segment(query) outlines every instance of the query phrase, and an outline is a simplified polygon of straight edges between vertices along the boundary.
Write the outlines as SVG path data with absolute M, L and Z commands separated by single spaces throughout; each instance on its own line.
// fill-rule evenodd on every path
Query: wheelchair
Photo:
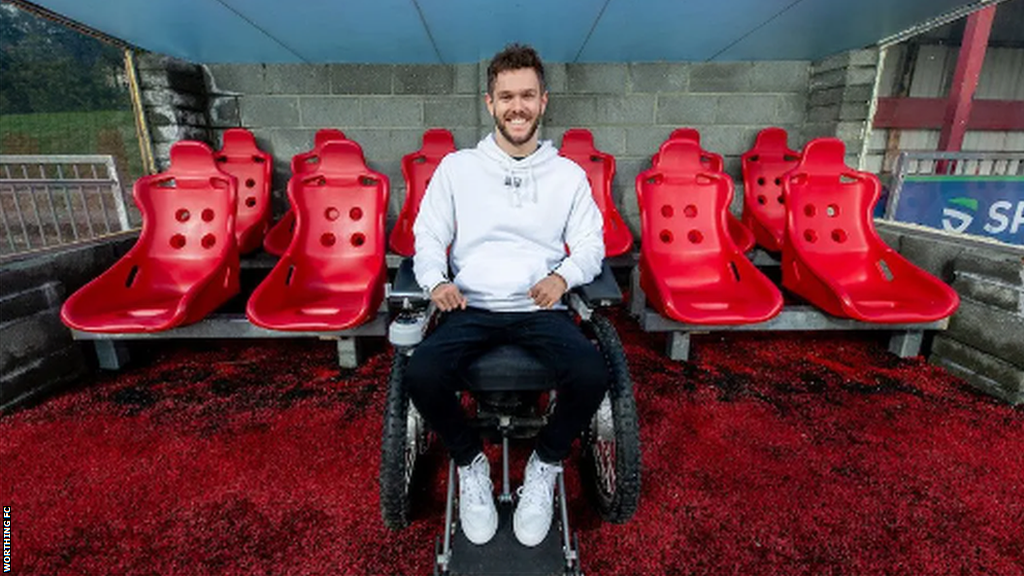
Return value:
M 502 489 L 496 500 L 500 518 L 498 532 L 492 540 L 481 547 L 471 544 L 458 528 L 455 463 L 449 459 L 444 533 L 434 543 L 434 574 L 508 574 L 510 568 L 520 574 L 581 575 L 578 540 L 570 529 L 563 478 L 560 473 L 556 485 L 556 509 L 552 529 L 542 544 L 530 549 L 516 542 L 511 526 L 513 499 L 509 484 L 509 440 L 534 436 L 542 428 L 557 399 L 553 375 L 523 349 L 508 344 L 488 352 L 472 364 L 464 378 L 463 389 L 476 401 L 476 414 L 469 419 L 488 442 L 500 441 L 502 448 Z M 581 437 L 581 476 L 586 493 L 604 521 L 623 524 L 632 517 L 638 504 L 641 478 L 639 430 L 632 383 L 623 347 L 611 322 L 601 312 L 599 308 L 622 302 L 622 296 L 606 263 L 598 279 L 567 294 L 570 313 L 575 314 L 585 334 L 602 351 L 611 377 L 607 394 Z M 411 259 L 403 260 L 389 289 L 388 301 L 397 313 L 388 331 L 395 353 L 389 379 L 384 421 L 380 470 L 380 504 L 385 526 L 396 530 L 408 526 L 411 488 L 417 465 L 434 440 L 427 424 L 412 405 L 403 384 L 405 366 L 429 326 L 435 307 L 415 281 Z M 547 406 L 541 401 L 546 392 Z

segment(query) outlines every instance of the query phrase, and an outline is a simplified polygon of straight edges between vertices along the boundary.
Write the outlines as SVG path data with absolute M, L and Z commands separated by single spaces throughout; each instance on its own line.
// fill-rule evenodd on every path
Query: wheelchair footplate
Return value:
M 566 573 L 566 560 L 562 548 L 562 527 L 560 521 L 555 520 L 545 539 L 536 547 L 527 547 L 519 543 L 513 532 L 512 523 L 513 508 L 511 504 L 498 503 L 499 526 L 495 535 L 487 544 L 477 546 L 468 541 L 457 524 L 453 524 L 454 533 L 452 538 L 449 574 L 456 575 L 475 575 L 560 576 Z
M 483 545 L 476 545 L 468 541 L 453 514 L 448 525 L 448 542 L 436 541 L 434 574 L 449 576 L 584 576 L 579 567 L 578 542 L 576 538 L 570 538 L 565 505 L 563 501 L 564 482 L 559 475 L 555 513 L 551 527 L 545 539 L 535 547 L 524 546 L 516 539 L 512 524 L 514 504 L 504 499 L 495 499 L 500 521 L 496 533 L 490 541 Z

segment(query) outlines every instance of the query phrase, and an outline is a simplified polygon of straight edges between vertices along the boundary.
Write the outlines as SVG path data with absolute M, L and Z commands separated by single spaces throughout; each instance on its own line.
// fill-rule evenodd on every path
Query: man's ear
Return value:
M 484 97 L 485 103 L 488 111 L 491 116 L 495 115 L 494 114 L 494 110 L 493 108 L 494 104 L 492 96 L 489 92 L 485 92 Z
M 546 110 L 546 108 L 548 101 L 548 93 L 545 89 L 541 96 L 541 106 L 540 115 L 542 116 Z

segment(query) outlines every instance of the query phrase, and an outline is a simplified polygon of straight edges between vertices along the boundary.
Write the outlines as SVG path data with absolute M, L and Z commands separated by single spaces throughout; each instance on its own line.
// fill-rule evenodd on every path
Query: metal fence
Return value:
M 3 227 L 3 236 L 0 240 L 0 256 L 8 256 L 22 252 L 71 243 L 137 227 L 142 222 L 133 202 L 126 201 L 112 155 L 50 155 L 46 156 L 0 155 L 0 223 Z
M 991 176 L 1005 176 L 1024 175 L 1024 152 L 903 152 L 897 162 L 896 176 L 904 175 Z
M 893 175 L 892 191 L 888 199 L 885 214 L 885 219 L 892 219 L 899 201 L 905 179 L 909 177 L 934 176 L 992 176 L 1001 177 L 1024 176 L 1024 152 L 902 152 L 898 158 Z

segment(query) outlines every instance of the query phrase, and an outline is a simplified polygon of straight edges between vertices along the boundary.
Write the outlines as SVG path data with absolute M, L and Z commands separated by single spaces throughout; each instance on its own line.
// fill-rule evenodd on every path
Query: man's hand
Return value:
M 556 304 L 566 292 L 568 287 L 564 278 L 556 273 L 552 273 L 541 280 L 530 289 L 528 294 L 539 307 L 544 308 L 549 308 Z
M 435 304 L 441 311 L 446 312 L 453 310 L 457 308 L 462 309 L 466 309 L 467 301 L 455 284 L 450 282 L 443 282 L 435 287 L 432 291 L 430 297 Z

